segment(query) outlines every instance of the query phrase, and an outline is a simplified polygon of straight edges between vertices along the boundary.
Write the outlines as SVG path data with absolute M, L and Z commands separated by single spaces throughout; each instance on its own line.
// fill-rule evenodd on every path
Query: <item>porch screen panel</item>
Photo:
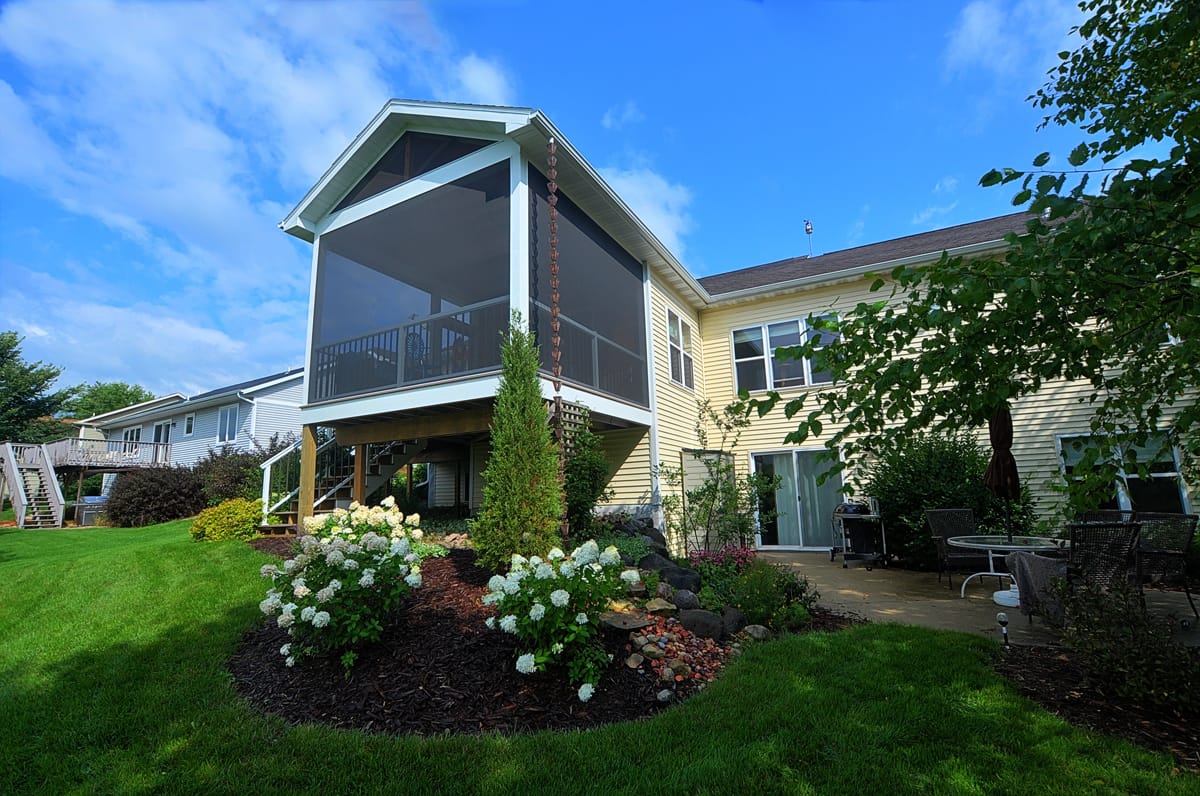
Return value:
M 498 370 L 500 333 L 507 325 L 509 273 L 509 163 L 505 161 L 391 207 L 319 237 L 310 398 L 312 402 L 442 380 L 468 374 Z
M 648 408 L 648 378 L 643 267 L 560 191 L 558 195 L 558 246 L 560 270 L 560 305 L 563 377 L 568 381 Z M 532 198 L 530 227 L 532 316 L 541 349 L 541 369 L 549 374 L 551 367 L 549 309 L 551 304 L 548 188 L 546 178 L 531 165 L 529 175 Z

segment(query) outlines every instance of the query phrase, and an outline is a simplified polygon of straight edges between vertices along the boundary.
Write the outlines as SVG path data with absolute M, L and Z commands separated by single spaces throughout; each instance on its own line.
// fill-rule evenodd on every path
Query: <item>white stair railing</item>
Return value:
M 12 443 L 4 442 L 2 447 L 4 478 L 18 528 L 24 528 L 28 500 L 23 479 L 20 474 L 20 470 L 16 451 Z

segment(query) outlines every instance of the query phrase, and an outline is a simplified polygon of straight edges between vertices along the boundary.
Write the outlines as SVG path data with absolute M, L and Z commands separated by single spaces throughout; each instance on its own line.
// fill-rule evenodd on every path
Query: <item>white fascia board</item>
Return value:
M 493 375 L 469 380 L 451 382 L 343 400 L 332 403 L 306 406 L 301 407 L 301 421 L 303 425 L 319 424 L 375 415 L 494 397 L 499 386 L 500 376 Z
M 399 204 L 500 162 L 513 158 L 519 151 L 515 143 L 503 139 L 478 151 L 379 193 L 327 216 L 316 226 L 316 235 L 322 235 Z
M 162 406 L 185 401 L 187 397 L 179 392 L 137 404 L 97 415 L 84 419 L 75 421 L 75 425 L 97 426 L 113 422 L 121 418 L 125 418 L 146 412 L 154 411 Z
M 594 182 L 609 201 L 620 210 L 637 234 L 646 240 L 661 259 L 663 268 L 680 283 L 695 294 L 694 298 L 701 304 L 707 304 L 711 299 L 707 292 L 670 251 L 642 221 L 581 154 L 573 146 L 540 110 L 532 114 L 530 121 L 547 138 L 553 137 L 559 146 L 560 170 L 563 165 L 563 154 L 567 157 L 567 165 L 580 171 L 587 180 Z
M 257 385 L 252 388 L 242 391 L 247 395 L 251 395 L 261 391 L 281 385 L 290 381 L 302 380 L 304 376 L 304 369 L 298 369 L 277 379 Z
M 564 400 L 586 406 L 591 412 L 616 418 L 644 426 L 651 426 L 653 421 L 653 412 L 613 399 L 591 392 L 576 388 L 564 382 L 560 391 Z M 548 400 L 553 400 L 553 390 L 552 385 L 543 374 L 542 376 L 543 396 Z
M 710 299 L 709 308 L 738 304 L 828 284 L 834 284 L 859 278 L 868 273 L 886 273 L 898 267 L 932 263 L 940 259 L 944 252 L 952 257 L 963 256 L 975 256 L 997 251 L 1004 251 L 1009 244 L 1001 239 L 960 246 L 949 250 L 919 254 L 897 259 L 864 265 L 837 271 L 813 275 L 725 293 Z
M 526 124 L 533 109 L 496 106 L 482 106 L 451 103 L 418 102 L 392 99 L 388 101 L 376 115 L 332 164 L 298 204 L 279 224 L 280 228 L 292 235 L 311 242 L 316 233 L 312 220 L 304 218 L 306 211 L 330 186 L 348 163 L 394 115 L 417 122 L 426 121 L 435 124 L 441 122 L 470 122 L 474 124 L 495 125 L 498 131 L 516 129 Z

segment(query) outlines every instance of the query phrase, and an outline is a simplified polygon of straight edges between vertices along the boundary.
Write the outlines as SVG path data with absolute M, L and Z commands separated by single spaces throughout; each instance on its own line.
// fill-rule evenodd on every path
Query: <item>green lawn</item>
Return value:
M 1172 773 L 1171 761 L 1120 741 L 1078 731 L 1012 693 L 986 666 L 992 641 L 964 635 L 882 625 L 794 638 L 750 648 L 708 691 L 652 720 L 582 732 L 512 737 L 387 738 L 315 727 L 296 728 L 258 715 L 239 701 L 223 668 L 241 633 L 257 621 L 264 586 L 256 571 L 266 557 L 239 543 L 194 544 L 188 537 L 186 521 L 142 529 L 0 530 L 0 793 L 376 793 L 867 793 L 879 795 L 910 793 L 1200 793 L 1200 778 Z

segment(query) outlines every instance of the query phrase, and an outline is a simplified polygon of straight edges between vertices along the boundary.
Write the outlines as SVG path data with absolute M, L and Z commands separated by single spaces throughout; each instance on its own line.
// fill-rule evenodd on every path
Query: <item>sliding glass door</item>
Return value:
M 761 509 L 766 519 L 762 524 L 758 546 L 800 549 L 827 549 L 833 546 L 832 516 L 834 509 L 843 499 L 839 491 L 842 482 L 839 475 L 832 476 L 821 485 L 816 484 L 819 476 L 829 468 L 828 462 L 819 460 L 822 451 L 793 451 L 753 454 L 754 469 L 757 473 L 779 477 L 779 484 L 775 492 L 764 501 Z

